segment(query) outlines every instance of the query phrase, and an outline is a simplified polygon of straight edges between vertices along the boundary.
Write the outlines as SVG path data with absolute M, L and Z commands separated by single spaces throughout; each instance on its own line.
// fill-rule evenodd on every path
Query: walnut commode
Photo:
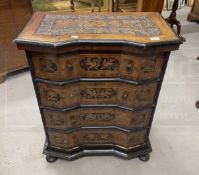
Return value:
M 81 13 L 43 13 L 39 12 L 34 14 L 30 21 L 15 41 L 17 44 L 18 48 L 26 51 L 37 98 L 41 114 L 46 136 L 46 141 L 43 152 L 47 155 L 47 161 L 53 162 L 58 158 L 73 160 L 86 155 L 115 155 L 124 158 L 129 159 L 137 157 L 146 162 L 149 158 L 149 154 L 152 150 L 149 140 L 149 134 L 159 94 L 170 52 L 178 49 L 181 42 L 158 13 L 103 13 L 97 14 Z

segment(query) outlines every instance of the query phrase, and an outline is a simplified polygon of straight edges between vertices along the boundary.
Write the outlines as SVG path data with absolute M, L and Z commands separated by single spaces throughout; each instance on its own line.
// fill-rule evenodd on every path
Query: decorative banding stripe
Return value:
M 160 80 L 160 78 L 156 79 L 152 79 L 143 81 L 136 81 L 124 79 L 118 78 L 80 78 L 63 81 L 58 82 L 60 81 L 58 81 L 46 80 L 38 78 L 33 79 L 37 82 L 39 82 L 43 83 L 57 86 L 61 86 L 74 83 L 83 82 L 118 82 L 130 84 L 135 85 L 140 85 L 149 84 L 155 82 L 159 82 Z
M 55 108 L 43 106 L 41 104 L 40 108 L 54 111 L 63 112 L 69 111 L 81 108 L 118 108 L 134 112 L 137 111 L 139 111 L 155 107 L 155 105 L 146 106 L 139 108 L 133 109 L 135 108 L 130 108 L 118 105 L 112 104 L 104 104 L 100 105 L 99 104 L 95 105 L 79 105 L 66 108 Z

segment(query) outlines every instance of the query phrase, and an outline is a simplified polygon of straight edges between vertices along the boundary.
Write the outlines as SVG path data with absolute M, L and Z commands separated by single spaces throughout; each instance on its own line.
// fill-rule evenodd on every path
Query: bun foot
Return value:
M 196 108 L 198 108 L 199 110 L 199 99 L 196 103 Z
M 46 158 L 47 162 L 52 163 L 56 161 L 57 159 L 57 157 L 55 157 L 47 155 Z
M 138 159 L 144 162 L 148 161 L 150 159 L 150 155 L 148 154 L 143 154 L 145 155 L 141 155 L 137 158 L 140 158 Z

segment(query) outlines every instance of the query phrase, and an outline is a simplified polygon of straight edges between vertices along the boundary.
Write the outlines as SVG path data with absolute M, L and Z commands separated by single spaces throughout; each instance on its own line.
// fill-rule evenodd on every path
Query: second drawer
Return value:
M 141 85 L 134 85 L 122 83 L 112 82 L 90 82 L 88 83 L 82 82 L 76 83 L 60 86 L 49 85 L 42 83 L 38 83 L 39 91 L 42 105 L 46 107 L 61 108 L 66 108 L 81 105 L 118 105 L 131 108 L 139 108 L 150 105 L 153 105 L 156 90 L 157 86 L 157 83 L 153 83 Z

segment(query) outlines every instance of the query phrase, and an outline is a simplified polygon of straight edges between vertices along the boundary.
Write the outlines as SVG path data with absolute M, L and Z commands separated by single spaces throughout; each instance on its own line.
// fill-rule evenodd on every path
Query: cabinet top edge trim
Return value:
M 180 39 L 169 40 L 167 41 L 151 42 L 145 43 L 129 41 L 125 40 L 87 40 L 83 39 L 57 42 L 48 42 L 28 40 L 22 39 L 18 39 L 18 38 L 13 41 L 17 44 L 17 45 L 20 50 L 20 47 L 21 46 L 25 46 L 30 49 L 33 47 L 33 48 L 36 46 L 43 47 L 47 48 L 54 49 L 65 47 L 77 47 L 82 44 L 90 44 L 101 45 L 105 45 L 118 46 L 116 45 L 125 46 L 132 46 L 142 48 L 151 48 L 164 46 L 177 45 L 177 46 L 183 43 L 182 42 Z M 25 50 L 23 49 L 21 49 L 21 50 Z M 168 50 L 169 52 L 169 49 Z

